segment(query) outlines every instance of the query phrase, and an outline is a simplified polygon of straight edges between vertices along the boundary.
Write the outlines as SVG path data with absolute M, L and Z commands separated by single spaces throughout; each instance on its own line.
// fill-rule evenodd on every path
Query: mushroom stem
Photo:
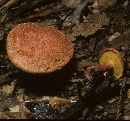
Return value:
M 112 71 L 113 69 L 113 67 L 109 65 L 103 64 L 99 64 L 95 66 L 88 67 L 85 72 L 85 75 L 89 81 L 92 81 L 93 77 L 94 74 L 97 73 L 103 74 L 103 73 L 107 72 L 107 75 L 111 75 L 113 73 L 110 73 L 114 71 Z
M 86 76 L 88 80 L 92 81 L 93 79 L 94 74 L 103 74 L 104 72 L 104 76 L 113 76 L 117 79 L 121 78 L 123 74 L 124 68 L 124 62 L 122 56 L 120 52 L 114 48 L 108 48 L 104 50 L 101 54 L 99 60 L 99 64 L 95 66 L 90 67 L 89 66 L 85 72 L 85 76 Z M 105 73 L 106 72 L 108 73 Z

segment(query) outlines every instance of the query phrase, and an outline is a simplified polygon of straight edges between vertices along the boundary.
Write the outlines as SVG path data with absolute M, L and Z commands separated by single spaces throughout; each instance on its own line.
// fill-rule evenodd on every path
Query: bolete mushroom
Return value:
M 123 58 L 122 57 L 121 53 L 117 50 L 113 48 L 108 48 L 104 50 L 101 54 L 99 60 L 99 64 L 95 66 L 90 67 L 89 66 L 85 72 L 86 77 L 90 77 L 89 78 L 91 77 L 91 73 L 94 71 L 104 72 L 102 73 L 104 73 L 108 71 L 108 69 L 112 68 L 113 69 L 113 73 L 112 75 L 117 79 L 121 78 L 123 74 L 124 66 Z
M 7 43 L 6 45 L 7 49 L 7 53 L 9 58 L 14 65 L 23 70 L 30 73 L 49 73 L 54 71 L 60 69 L 68 63 L 72 57 L 74 51 L 72 42 L 66 37 L 66 35 L 55 27 L 51 26 L 45 26 L 43 27 L 35 23 L 27 22 L 29 23 L 23 23 L 16 26 L 10 31 L 7 37 Z

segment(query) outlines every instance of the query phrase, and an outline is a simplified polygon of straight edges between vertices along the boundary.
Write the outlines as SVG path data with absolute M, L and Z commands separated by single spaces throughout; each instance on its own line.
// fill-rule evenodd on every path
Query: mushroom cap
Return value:
M 105 64 L 109 66 L 113 67 L 114 71 L 113 76 L 114 74 L 115 78 L 120 79 L 118 78 L 122 77 L 124 68 L 124 64 L 123 59 L 120 52 L 113 48 L 108 48 L 104 50 L 101 54 L 99 59 L 99 63 L 101 64 Z
M 52 72 L 61 68 L 69 62 L 73 55 L 73 53 L 74 51 L 72 42 L 66 37 L 64 33 L 52 26 L 43 26 L 45 27 L 40 26 L 35 23 L 29 23 L 31 22 L 27 23 L 23 23 L 16 26 L 10 31 L 7 37 L 7 43 L 6 45 L 7 49 L 7 53 L 9 58 L 14 65 L 23 70 L 30 73 L 47 73 Z

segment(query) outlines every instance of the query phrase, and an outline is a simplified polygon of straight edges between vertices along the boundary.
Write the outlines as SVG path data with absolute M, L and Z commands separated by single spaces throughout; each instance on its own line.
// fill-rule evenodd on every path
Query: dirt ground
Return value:
M 129 50 L 130 44 L 129 40 L 130 38 L 130 0 L 65 0 L 17 0 L 0 0 L 0 119 L 72 119 L 101 120 L 106 119 L 121 120 L 130 120 L 130 54 Z M 60 70 L 47 74 L 31 74 L 23 71 L 15 66 L 9 59 L 6 50 L 6 39 L 11 29 L 16 25 L 24 22 L 35 22 L 43 26 L 48 25 L 52 25 L 58 28 L 59 30 L 64 31 L 67 36 L 74 45 L 74 53 L 71 61 Z M 111 77 L 98 73 L 94 74 L 93 81 L 87 80 L 87 79 L 84 73 L 87 68 L 98 64 L 99 59 L 101 52 L 106 48 L 114 48 L 123 54 L 124 68 L 123 76 L 121 78 L 117 79 L 112 76 Z

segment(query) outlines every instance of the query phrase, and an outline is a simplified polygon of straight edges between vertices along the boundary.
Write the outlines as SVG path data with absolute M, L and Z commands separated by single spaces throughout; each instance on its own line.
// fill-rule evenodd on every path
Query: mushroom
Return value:
M 89 66 L 85 72 L 85 76 L 90 80 L 92 79 L 92 73 L 95 71 L 100 72 L 105 74 L 105 72 L 109 72 L 109 69 L 113 69 L 113 71 L 112 75 L 117 79 L 121 78 L 123 74 L 124 66 L 123 58 L 122 57 L 121 53 L 117 50 L 113 48 L 108 48 L 104 50 L 101 54 L 99 60 L 99 64 L 95 66 L 90 67 Z
M 22 23 L 14 27 L 9 33 L 7 37 L 7 43 L 6 45 L 7 49 L 7 53 L 9 58 L 14 65 L 23 70 L 30 73 L 49 73 L 54 71 L 60 69 L 68 63 L 72 57 L 74 51 L 72 42 L 67 38 L 65 34 L 53 26 L 45 26 L 43 27 L 35 23 L 27 22 L 29 23 Z

